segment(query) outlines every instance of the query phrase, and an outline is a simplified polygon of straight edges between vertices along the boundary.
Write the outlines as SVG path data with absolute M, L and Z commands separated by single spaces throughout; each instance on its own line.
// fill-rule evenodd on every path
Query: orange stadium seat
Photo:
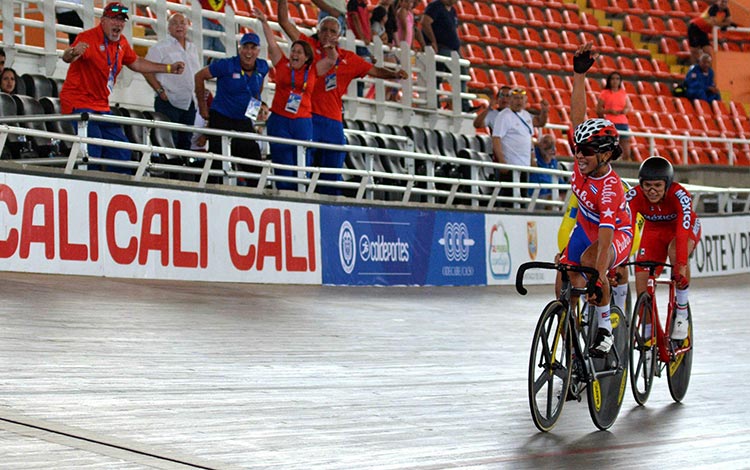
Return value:
M 527 24 L 527 19 L 526 14 L 523 8 L 518 5 L 511 4 L 507 7 L 510 14 L 510 19 L 512 24 L 519 25 L 519 26 Z
M 461 39 L 466 42 L 479 42 L 483 36 L 482 32 L 476 24 L 472 23 L 463 23 L 459 25 L 458 33 Z
M 598 65 L 600 72 L 607 75 L 615 71 L 621 72 L 622 76 L 626 76 L 626 73 L 620 70 L 612 56 L 606 55 L 600 55 L 597 60 Z
M 510 71 L 508 74 L 511 83 L 515 86 L 519 86 L 528 89 L 529 87 L 529 83 L 527 78 L 525 74 L 520 72 L 514 71 Z
M 546 50 L 542 53 L 545 60 L 545 68 L 551 71 L 562 71 L 564 68 L 561 57 L 558 53 L 553 51 Z
M 700 116 L 709 117 L 713 115 L 713 111 L 711 105 L 707 101 L 695 99 L 691 101 L 696 114 Z
M 564 44 L 566 45 L 565 50 L 575 51 L 579 48 L 581 44 L 580 40 L 577 35 L 577 34 L 571 31 L 564 30 L 560 33 Z
M 495 12 L 492 8 L 490 4 L 480 1 L 474 3 L 474 7 L 477 13 L 476 16 L 475 21 L 485 23 L 490 22 L 495 20 Z
M 459 1 L 454 5 L 458 18 L 462 21 L 474 21 L 477 12 L 472 2 L 464 1 Z
M 466 43 L 461 46 L 462 57 L 467 59 L 470 63 L 478 65 L 487 63 L 488 58 L 483 48 L 476 44 L 470 43 Z
M 534 89 L 546 89 L 548 88 L 546 76 L 536 72 L 531 72 L 528 74 L 529 82 Z
M 541 8 L 534 6 L 528 6 L 526 9 L 527 25 L 533 28 L 543 28 L 545 23 L 545 16 L 543 11 Z
M 640 48 L 636 47 L 632 40 L 629 36 L 625 35 L 619 35 L 615 38 L 623 51 L 629 49 L 633 51 L 632 53 L 640 56 L 649 57 L 651 56 L 651 52 L 647 49 Z
M 666 23 L 668 30 L 675 32 L 676 34 L 670 36 L 679 37 L 687 37 L 687 26 L 686 22 L 680 19 L 669 18 Z
M 669 0 L 652 0 L 653 5 L 656 9 L 664 11 L 667 15 L 673 18 L 682 19 L 686 19 L 692 16 L 681 10 L 682 9 L 675 8 L 675 5 Z
M 550 8 L 544 10 L 546 19 L 545 23 L 547 28 L 553 28 L 551 29 L 561 30 L 565 24 L 565 20 L 560 12 L 560 11 Z
M 616 66 L 618 71 L 625 77 L 631 77 L 635 76 L 638 72 L 637 66 L 634 60 L 627 56 L 618 56 L 616 59 Z
M 595 43 L 597 48 L 601 53 L 608 54 L 612 54 L 619 49 L 614 37 L 610 34 L 606 34 L 598 33 L 596 36 L 596 41 Z
M 521 31 L 521 44 L 526 47 L 537 49 L 544 43 L 542 36 L 537 29 L 524 27 Z
M 522 40 L 520 33 L 515 27 L 509 26 L 503 26 L 501 30 L 502 37 L 503 37 L 506 45 L 511 45 L 516 46 L 520 44 Z M 493 25 L 487 25 L 489 29 L 497 29 L 497 27 Z
M 689 48 L 683 47 L 683 45 L 674 38 L 666 37 L 662 37 L 659 42 L 659 49 L 662 54 L 672 55 L 676 56 L 681 60 L 687 59 L 690 57 L 690 53 Z
M 549 85 L 548 87 L 552 90 L 571 91 L 567 84 L 562 76 L 558 75 L 549 74 L 547 77 L 547 81 Z
M 490 76 L 492 81 L 496 86 L 500 87 L 506 85 L 510 85 L 510 81 L 507 76 L 505 72 L 501 70 L 492 69 L 490 72 Z
M 524 60 L 524 65 L 530 69 L 535 70 L 544 68 L 544 58 L 541 52 L 535 49 L 526 49 L 522 52 Z
M 486 70 L 476 67 L 469 67 L 469 74 L 471 78 L 468 84 L 468 88 L 479 89 L 487 89 L 492 82 L 488 75 Z
M 492 66 L 495 67 L 504 65 L 506 60 L 504 56 L 503 50 L 500 46 L 493 45 L 486 46 L 486 51 L 487 63 Z
M 522 68 L 524 65 L 524 58 L 522 53 L 519 49 L 511 47 L 505 47 L 504 50 L 504 56 L 506 59 L 506 65 L 512 68 Z M 512 70 L 510 73 L 511 74 L 515 73 Z
M 523 25 L 525 22 L 525 20 L 520 20 L 514 16 L 514 15 L 510 10 L 509 6 L 504 5 L 496 3 L 494 5 L 498 17 L 501 18 L 504 24 Z
M 561 32 L 549 28 L 544 30 L 543 30 L 542 34 L 545 39 L 545 44 L 554 44 L 554 47 L 549 49 L 556 49 L 560 48 L 564 50 L 570 51 L 574 51 L 578 48 L 575 44 L 571 44 L 564 41 Z

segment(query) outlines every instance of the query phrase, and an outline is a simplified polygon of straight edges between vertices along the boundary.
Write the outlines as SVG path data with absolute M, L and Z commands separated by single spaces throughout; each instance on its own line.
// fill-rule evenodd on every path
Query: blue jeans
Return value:
M 89 120 L 87 123 L 87 136 L 91 138 L 98 138 L 129 143 L 121 125 L 110 123 L 93 121 Z M 106 158 L 124 161 L 131 161 L 132 150 L 89 144 L 88 149 L 89 156 L 97 158 Z M 134 174 L 133 169 L 116 166 L 111 166 L 89 165 L 89 169 L 96 170 L 127 174 Z M 76 114 L 86 112 L 93 114 L 111 115 L 111 112 L 99 112 L 88 109 L 74 109 L 72 113 Z M 76 131 L 77 133 L 77 121 L 73 121 Z
M 220 38 L 215 37 L 211 37 L 204 35 L 203 40 L 203 50 L 211 50 L 219 52 L 226 52 L 224 45 Z M 202 26 L 204 30 L 217 31 L 223 32 L 225 31 L 224 27 L 220 24 L 215 23 L 204 17 L 202 21 Z
M 163 100 L 157 96 L 154 102 L 154 110 L 167 116 L 172 123 L 179 123 L 189 126 L 193 126 L 195 122 L 195 118 L 196 110 L 194 102 L 191 102 L 190 107 L 186 110 L 175 107 L 168 101 Z M 172 131 L 172 135 L 176 149 L 190 150 L 191 140 L 191 132 Z
M 313 138 L 313 128 L 312 119 L 308 118 L 302 118 L 292 119 L 273 113 L 268 119 L 266 124 L 267 134 L 271 136 L 286 138 L 290 139 L 311 141 Z M 297 165 L 297 146 L 278 143 L 270 143 L 271 160 L 275 163 L 290 165 Z M 276 189 L 282 189 L 297 190 L 297 184 L 289 182 L 275 181 Z M 282 176 L 296 176 L 296 172 L 292 170 L 284 170 L 274 169 L 275 175 Z M 312 163 L 312 149 L 308 148 L 306 154 L 306 160 L 305 164 L 309 167 Z
M 344 135 L 343 122 L 334 120 L 319 115 L 313 114 L 312 120 L 313 126 L 313 141 L 320 143 L 325 143 L 339 145 L 345 145 L 346 141 Z M 322 167 L 337 168 L 343 168 L 346 155 L 345 151 L 321 149 L 313 149 L 313 165 Z M 339 188 L 321 186 L 318 190 L 319 193 L 337 195 L 341 193 Z M 342 174 L 321 174 L 320 179 L 323 180 L 342 181 Z

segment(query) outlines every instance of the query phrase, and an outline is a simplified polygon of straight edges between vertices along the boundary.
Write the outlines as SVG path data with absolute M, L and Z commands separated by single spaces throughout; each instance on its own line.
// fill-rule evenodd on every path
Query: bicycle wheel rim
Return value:
M 669 390 L 674 401 L 681 402 L 686 395 L 690 380 L 692 365 L 693 349 L 693 323 L 691 310 L 688 304 L 688 321 L 689 329 L 687 338 L 679 343 L 679 347 L 691 346 L 689 350 L 682 354 L 677 355 L 669 362 L 667 374 Z
M 564 306 L 558 301 L 553 301 L 545 307 L 535 329 L 529 360 L 528 379 L 528 393 L 530 409 L 534 424 L 540 430 L 546 432 L 553 428 L 560 416 L 564 405 L 571 379 L 571 356 L 569 340 L 569 327 L 564 319 Z M 560 324 L 563 320 L 567 324 Z
M 652 331 L 655 331 L 655 318 L 652 306 L 652 300 L 649 294 L 644 292 L 639 297 L 636 303 L 631 324 L 630 339 L 630 369 L 629 367 L 631 390 L 635 401 L 640 405 L 644 405 L 648 399 L 652 388 L 658 355 L 658 351 L 652 334 L 647 335 L 646 326 L 649 322 L 652 326 Z M 650 358 L 647 356 L 650 351 Z
M 594 380 L 587 389 L 587 395 L 590 415 L 597 429 L 605 430 L 612 426 L 617 418 L 622 405 L 628 377 L 628 363 L 630 347 L 629 339 L 630 331 L 627 319 L 621 310 L 617 307 L 612 307 L 610 315 L 613 330 L 614 342 L 613 348 L 616 348 L 620 362 L 618 372 L 612 375 L 604 376 Z M 612 352 L 606 358 L 593 360 L 596 371 L 607 370 L 610 366 L 606 363 L 612 360 Z

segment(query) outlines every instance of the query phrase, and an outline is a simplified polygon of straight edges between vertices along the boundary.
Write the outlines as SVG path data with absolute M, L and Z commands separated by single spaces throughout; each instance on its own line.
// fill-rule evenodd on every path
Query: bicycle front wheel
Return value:
M 611 351 L 603 358 L 593 358 L 594 371 L 605 373 L 593 380 L 587 390 L 588 405 L 591 418 L 597 428 L 601 430 L 606 430 L 614 424 L 622 405 L 628 376 L 627 372 L 630 346 L 629 339 L 630 332 L 627 318 L 617 306 L 611 308 L 610 317 L 612 325 L 612 333 L 614 337 L 614 344 Z
M 688 336 L 685 340 L 679 341 L 672 341 L 674 348 L 681 348 L 690 347 L 687 351 L 677 355 L 669 362 L 667 375 L 670 394 L 675 402 L 681 402 L 686 395 L 690 379 L 692 365 L 693 349 L 693 328 L 692 313 L 688 304 L 688 321 L 689 327 Z
M 545 307 L 538 321 L 534 334 L 529 361 L 528 378 L 528 391 L 529 401 L 533 422 L 540 431 L 547 432 L 553 428 L 560 416 L 564 405 L 571 379 L 571 354 L 569 325 L 565 308 L 561 302 L 553 301 Z
M 636 303 L 630 330 L 630 381 L 632 393 L 635 400 L 639 405 L 644 405 L 648 399 L 653 383 L 656 368 L 658 352 L 655 339 L 655 315 L 653 311 L 651 295 L 644 291 L 638 298 Z

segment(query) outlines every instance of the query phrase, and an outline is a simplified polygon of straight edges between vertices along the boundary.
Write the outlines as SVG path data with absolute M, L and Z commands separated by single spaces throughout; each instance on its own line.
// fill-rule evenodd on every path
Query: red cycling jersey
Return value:
M 571 181 L 571 187 L 579 202 L 579 208 L 577 216 L 577 223 L 581 225 L 589 239 L 593 241 L 598 239 L 598 231 L 600 227 L 606 227 L 627 232 L 632 236 L 632 229 L 631 214 L 625 199 L 624 191 L 620 177 L 611 168 L 604 176 L 596 177 L 582 175 L 576 163 Z
M 653 204 L 649 202 L 640 186 L 633 187 L 626 195 L 631 212 L 635 214 L 640 213 L 645 219 L 639 252 L 645 253 L 652 247 L 652 252 L 659 251 L 666 253 L 666 248 L 672 240 L 676 238 L 676 264 L 686 266 L 688 258 L 688 240 L 692 238 L 697 241 L 700 237 L 701 229 L 697 216 L 692 207 L 692 198 L 689 192 L 678 183 L 673 182 L 660 202 Z M 662 236 L 655 236 L 658 232 Z

